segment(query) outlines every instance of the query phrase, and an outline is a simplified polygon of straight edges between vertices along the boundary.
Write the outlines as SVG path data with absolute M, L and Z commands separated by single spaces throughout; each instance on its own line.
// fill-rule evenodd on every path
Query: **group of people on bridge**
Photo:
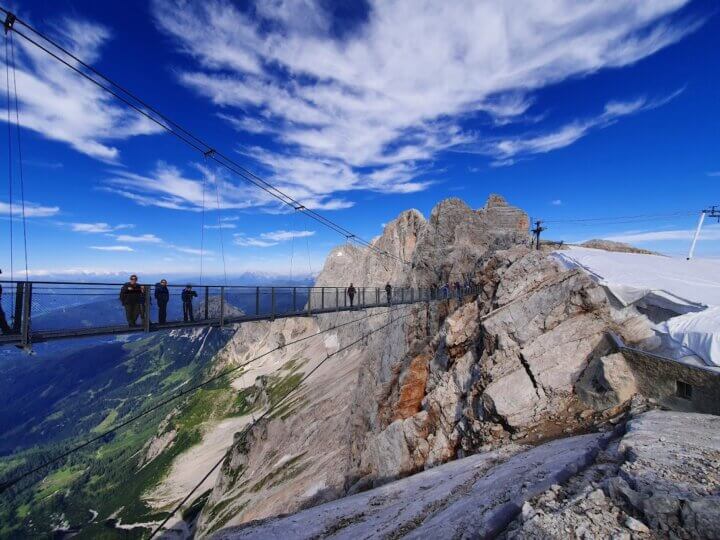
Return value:
M 143 323 L 150 314 L 146 314 L 147 286 L 138 284 L 138 276 L 133 274 L 120 290 L 119 299 L 125 310 L 127 322 L 130 327 L 136 327 L 139 317 Z M 167 280 L 161 279 L 154 287 L 154 296 L 158 306 L 158 323 L 164 325 L 167 321 L 167 308 L 170 298 L 170 293 Z M 193 299 L 197 297 L 197 292 L 192 289 L 192 285 L 188 284 L 181 292 L 181 297 L 183 308 L 183 322 L 194 322 Z

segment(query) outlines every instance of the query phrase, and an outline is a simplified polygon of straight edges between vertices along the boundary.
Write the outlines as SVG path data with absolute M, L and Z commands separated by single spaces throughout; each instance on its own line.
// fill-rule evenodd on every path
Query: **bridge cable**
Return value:
M 222 261 L 224 278 L 224 285 L 227 286 L 228 282 L 225 253 L 224 247 L 224 243 L 223 224 L 221 218 L 221 202 L 220 194 L 219 179 L 218 175 L 214 175 L 216 192 L 216 198 L 218 214 L 217 215 L 218 230 L 220 238 L 221 257 Z
M 21 137 L 21 127 L 19 117 L 19 109 L 16 76 L 16 67 L 14 38 L 11 32 L 9 36 L 10 44 L 12 66 L 16 123 L 18 154 L 18 166 L 20 185 L 22 223 L 24 250 L 25 280 L 29 282 L 28 259 L 27 224 L 26 215 L 23 164 Z
M 13 195 L 12 144 L 11 100 L 10 82 L 9 65 L 9 48 L 8 39 L 6 36 L 5 43 L 5 63 L 6 79 L 7 101 L 8 148 L 8 186 L 9 208 L 10 254 L 10 280 L 14 282 L 14 267 L 13 222 L 14 218 L 13 213 Z M 13 308 L 11 312 L 15 313 L 15 295 L 13 294 L 11 299 Z
M 391 308 L 382 312 L 366 315 L 360 318 L 337 325 L 318 332 L 277 346 L 251 359 L 244 363 L 225 370 L 199 383 L 184 389 L 176 394 L 123 421 L 119 424 L 102 432 L 88 440 L 75 446 L 43 463 L 7 481 L 0 483 L 0 493 L 4 492 L 25 478 L 48 467 L 104 438 L 172 402 L 196 391 L 271 354 L 289 346 L 340 328 L 397 310 L 399 308 Z
M 204 155 L 212 151 L 212 155 L 207 156 L 219 165 L 229 170 L 289 206 L 302 208 L 307 216 L 337 233 L 344 236 L 352 235 L 353 241 L 377 254 L 393 258 L 404 264 L 411 263 L 380 249 L 370 242 L 354 235 L 350 231 L 315 211 L 307 208 L 272 184 L 253 173 L 227 156 L 216 150 L 208 144 L 111 79 L 77 57 L 57 43 L 18 17 L 15 22 L 23 26 L 73 60 L 77 65 L 66 60 L 37 41 L 19 30 L 13 25 L 9 30 L 14 32 L 67 67 L 150 120 L 188 145 Z M 117 91 L 103 84 L 80 69 L 78 65 L 88 70 L 117 89 Z M 0 7 L 0 12 L 10 14 L 8 10 Z
M 252 428 L 265 418 L 277 410 L 280 405 L 328 360 L 334 356 L 348 349 L 361 342 L 365 342 L 369 336 L 387 328 L 394 323 L 409 316 L 414 312 L 418 312 L 420 308 L 416 308 L 415 310 L 395 318 L 381 326 L 362 335 L 361 337 L 329 354 L 315 366 L 306 374 L 293 386 L 272 406 L 250 424 L 243 429 L 240 436 L 234 441 L 233 446 L 240 438 L 244 439 Z M 222 463 L 227 458 L 227 452 L 212 467 L 203 477 L 187 494 L 151 534 L 149 538 L 152 539 L 160 532 L 168 521 L 182 509 L 182 507 L 210 476 Z
M 201 229 L 200 252 L 200 286 L 203 282 L 204 239 L 205 233 L 205 198 L 206 180 L 206 176 L 207 175 L 203 174 L 202 189 L 202 206 Z

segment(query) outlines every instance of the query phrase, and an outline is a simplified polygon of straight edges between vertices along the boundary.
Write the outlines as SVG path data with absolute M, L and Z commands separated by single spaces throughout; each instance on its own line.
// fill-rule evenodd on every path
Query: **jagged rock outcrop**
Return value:
M 622 539 L 664 537 L 687 538 L 718 538 L 720 534 L 718 494 L 720 483 L 720 418 L 688 413 L 652 411 L 633 417 L 625 434 L 621 424 L 615 430 L 552 441 L 533 448 L 510 443 L 497 450 L 486 451 L 353 496 L 348 497 L 287 516 L 224 530 L 213 536 L 217 539 L 344 538 L 499 538 L 518 539 L 613 538 Z
M 386 283 L 427 287 L 449 281 L 472 282 L 481 288 L 478 297 L 404 308 L 402 320 L 369 337 L 365 346 L 345 350 L 301 385 L 288 410 L 260 423 L 232 447 L 198 523 L 201 535 L 225 526 L 294 511 L 383 484 L 394 479 L 484 449 L 496 448 L 513 440 L 531 441 L 591 425 L 596 413 L 579 400 L 575 387 L 592 360 L 611 352 L 604 333 L 615 329 L 629 342 L 646 327 L 644 320 L 628 312 L 620 316 L 612 311 L 603 289 L 580 271 L 565 271 L 545 254 L 527 248 L 527 215 L 493 195 L 483 209 L 473 210 L 457 198 L 438 203 L 427 222 L 417 211 L 408 211 L 389 224 L 374 246 L 410 261 L 407 265 L 348 245 L 334 249 L 316 283 L 324 286 L 345 284 L 380 286 Z M 337 348 L 389 321 L 385 307 L 367 312 L 377 316 L 336 332 L 332 345 Z M 332 348 L 302 355 L 295 374 L 308 373 Z M 318 330 L 358 317 L 350 313 L 315 318 Z M 283 331 L 278 320 L 268 328 L 268 335 Z M 229 345 L 248 354 L 236 339 Z

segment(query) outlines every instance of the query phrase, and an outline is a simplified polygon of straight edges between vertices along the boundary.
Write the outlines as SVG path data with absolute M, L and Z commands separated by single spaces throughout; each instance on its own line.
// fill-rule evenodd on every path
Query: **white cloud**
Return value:
M 720 171 L 712 171 L 707 173 L 707 176 L 714 177 L 720 177 Z
M 66 143 L 76 150 L 97 159 L 113 162 L 118 160 L 119 151 L 111 142 L 139 135 L 158 133 L 161 128 L 135 112 L 127 109 L 110 95 L 64 66 L 44 52 L 22 39 L 16 39 L 17 65 L 16 73 L 21 124 L 49 139 Z M 110 32 L 103 26 L 74 17 L 60 22 L 54 36 L 64 46 L 86 61 L 92 63 L 99 60 L 101 48 L 110 38 Z M 0 118 L 6 119 L 6 109 L 0 112 Z
M 120 169 L 113 171 L 112 175 L 104 181 L 104 190 L 121 195 L 143 206 L 155 206 L 168 209 L 196 211 L 209 210 L 218 210 L 217 201 L 218 193 L 220 200 L 220 210 L 241 209 L 259 206 L 277 205 L 277 201 L 269 195 L 249 185 L 238 185 L 227 180 L 222 172 L 216 172 L 203 165 L 195 164 L 193 176 L 186 174 L 176 167 L 159 161 L 152 172 L 145 176 Z
M 555 199 L 551 201 L 552 206 L 553 205 L 558 206 L 562 205 L 562 200 L 560 199 Z
M 56 206 L 44 206 L 33 202 L 25 201 L 25 217 L 36 217 L 40 218 L 45 217 L 51 217 L 56 215 L 60 212 L 60 208 Z M 12 208 L 12 216 L 17 219 L 22 217 L 23 212 L 21 203 L 14 201 Z M 10 215 L 10 207 L 9 203 L 0 201 L 0 216 L 4 217 Z
M 153 234 L 128 235 L 125 234 L 121 235 L 116 235 L 115 237 L 118 242 L 133 243 L 149 243 L 156 244 L 164 242 L 162 239 Z
M 667 103 L 679 95 L 685 89 L 681 89 L 659 99 L 649 100 L 643 97 L 631 101 L 621 102 L 617 101 L 607 103 L 602 113 L 594 117 L 583 120 L 577 120 L 550 131 L 507 138 L 502 138 L 467 147 L 468 151 L 488 155 L 494 158 L 492 165 L 497 166 L 504 166 L 513 164 L 517 158 L 528 155 L 545 153 L 571 145 L 594 130 L 607 127 L 617 122 L 620 118 L 656 108 Z
M 135 226 L 131 224 L 121 224 L 113 226 L 103 222 L 96 222 L 94 223 L 71 223 L 69 224 L 73 232 L 90 233 L 111 233 L 118 230 L 132 228 Z
M 262 233 L 260 236 L 265 239 L 280 242 L 290 240 L 294 238 L 300 238 L 309 237 L 315 235 L 315 231 L 301 230 L 280 230 L 276 231 Z
M 235 229 L 236 225 L 232 223 L 219 223 L 221 224 L 213 225 L 205 225 L 205 229 Z
M 212 251 L 195 248 L 180 246 L 169 246 L 177 251 L 183 253 L 191 255 L 197 256 L 204 255 L 202 256 L 212 255 L 213 253 Z
M 694 229 L 687 229 L 685 230 L 669 230 L 659 231 L 631 232 L 611 235 L 602 237 L 605 239 L 622 242 L 639 242 L 680 241 L 691 241 L 695 231 Z M 706 227 L 701 230 L 700 240 L 720 240 L 720 227 Z
M 226 0 L 215 0 L 194 4 L 178 0 L 154 0 L 153 9 L 157 25 L 175 40 L 180 50 L 194 60 L 194 67 L 179 70 L 180 82 L 213 102 L 236 129 L 272 137 L 282 150 L 270 152 L 252 148 L 242 150 L 272 172 L 269 178 L 290 194 L 319 208 L 345 208 L 352 202 L 332 194 L 361 189 L 408 194 L 429 187 L 427 164 L 441 151 L 462 145 L 494 143 L 492 157 L 509 162 L 522 152 L 549 151 L 572 143 L 592 128 L 580 122 L 529 141 L 501 142 L 462 128 L 468 116 L 486 115 L 494 126 L 525 120 L 536 90 L 569 78 L 588 75 L 604 68 L 627 66 L 673 43 L 699 26 L 697 22 L 672 23 L 669 18 L 689 0 L 629 0 L 621 1 L 519 0 L 515 2 L 462 0 L 440 3 L 429 0 L 370 1 L 367 19 L 339 38 L 323 2 L 308 0 L 277 0 L 255 3 L 254 8 L 242 11 Z M 623 103 L 610 103 L 604 114 L 615 119 L 629 114 Z
M 90 249 L 105 251 L 116 252 L 132 252 L 135 250 L 128 246 L 118 245 L 113 246 L 90 246 Z
M 234 244 L 246 247 L 258 247 L 263 248 L 275 246 L 282 242 L 289 241 L 294 238 L 305 238 L 315 235 L 315 231 L 301 230 L 279 230 L 262 233 L 257 237 L 250 237 L 243 233 L 238 233 L 234 234 Z

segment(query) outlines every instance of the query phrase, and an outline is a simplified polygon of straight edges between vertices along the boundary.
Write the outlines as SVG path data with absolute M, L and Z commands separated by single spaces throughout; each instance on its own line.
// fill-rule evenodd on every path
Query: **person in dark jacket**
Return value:
M 187 322 L 189 321 L 194 322 L 194 316 L 192 302 L 193 298 L 197 296 L 197 292 L 195 292 L 190 284 L 188 284 L 181 294 L 181 297 L 183 305 L 183 313 L 184 321 Z
M 166 279 L 163 279 L 155 285 L 154 294 L 158 307 L 158 320 L 159 324 L 165 324 L 167 321 L 167 305 L 169 301 L 169 292 Z
M 455 283 L 455 287 L 458 300 L 462 298 L 462 287 L 459 281 L 456 281 Z
M 8 325 L 7 321 L 6 316 L 2 307 L 2 286 L 0 283 L 0 330 L 2 330 L 3 334 L 9 334 L 13 332 L 12 328 Z M 2 270 L 0 270 L 0 274 L 2 274 Z
M 350 285 L 347 289 L 347 291 L 346 291 L 350 301 L 350 305 L 351 309 L 353 308 L 354 304 L 354 299 L 356 292 L 356 290 L 352 282 Z
M 386 297 L 388 306 L 389 304 L 390 306 L 392 295 L 392 288 L 389 282 L 388 282 L 385 287 Z
M 137 326 L 137 318 L 142 315 L 144 320 L 144 293 L 141 286 L 138 283 L 138 279 L 136 275 L 131 275 L 128 282 L 123 285 L 120 292 L 119 298 L 125 309 L 126 317 L 129 326 L 133 327 Z

